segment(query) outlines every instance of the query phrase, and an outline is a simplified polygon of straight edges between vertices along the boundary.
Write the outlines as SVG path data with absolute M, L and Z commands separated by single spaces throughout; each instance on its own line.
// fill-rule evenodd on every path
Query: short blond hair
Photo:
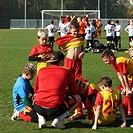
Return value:
M 29 63 L 25 64 L 23 71 L 23 73 L 35 74 L 36 72 L 36 68 L 32 63 Z
M 40 30 L 37 32 L 37 36 L 38 38 L 43 37 L 47 38 L 48 36 L 47 32 L 44 30 Z

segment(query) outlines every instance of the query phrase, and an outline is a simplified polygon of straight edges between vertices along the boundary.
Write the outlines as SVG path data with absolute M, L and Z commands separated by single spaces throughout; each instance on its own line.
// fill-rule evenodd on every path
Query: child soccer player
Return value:
M 119 107 L 123 122 L 121 125 L 122 128 L 126 127 L 126 118 L 125 116 L 123 107 L 122 102 L 122 98 L 120 92 L 116 91 L 118 90 L 113 90 L 112 87 L 112 81 L 109 77 L 105 76 L 103 76 L 103 78 L 102 76 L 98 82 L 98 85 L 101 90 L 102 91 L 98 92 L 95 103 L 94 109 L 95 113 L 95 117 L 94 124 L 92 127 L 92 129 L 97 129 L 97 125 L 99 124 L 103 124 L 106 125 L 111 123 L 115 120 L 116 116 L 117 107 Z
M 52 65 L 48 62 L 45 61 L 49 60 L 51 53 L 54 51 L 52 46 L 51 44 L 47 44 L 47 36 L 48 38 L 46 31 L 42 30 L 39 30 L 37 34 L 37 37 L 39 44 L 34 46 L 31 51 L 29 55 L 29 61 L 35 61 L 39 62 L 37 64 L 37 74 L 38 72 L 41 68 L 47 67 L 45 66 L 49 66 Z
M 109 50 L 115 50 L 113 39 L 114 31 L 114 27 L 115 26 L 111 25 L 111 20 L 107 20 L 107 24 L 104 29 L 104 31 L 106 31 L 107 47 Z
M 93 37 L 93 33 L 92 28 L 91 29 L 89 22 L 87 25 L 87 29 L 86 27 L 85 32 L 86 46 L 85 51 L 94 50 L 93 39 L 92 35 Z
M 121 57 L 116 57 L 113 52 L 109 50 L 105 50 L 102 54 L 101 59 L 102 57 L 102 60 L 106 63 L 104 64 L 111 65 L 113 67 L 116 72 L 121 83 L 121 86 L 122 94 L 125 95 L 123 105 L 124 103 L 124 110 L 126 115 L 133 116 L 133 96 L 132 92 L 133 84 L 133 68 L 132 70 L 133 66 L 133 60 L 131 58 Z
M 131 18 L 130 23 L 125 29 L 125 30 L 128 34 L 129 38 L 129 44 L 130 42 L 133 38 L 133 18 L 132 20 Z M 129 45 L 129 47 L 130 47 L 130 46 Z
M 34 95 L 34 91 L 29 81 L 33 79 L 35 74 L 36 74 L 36 69 L 34 65 L 30 63 L 27 63 L 24 67 L 22 76 L 18 77 L 18 78 L 15 84 L 14 83 L 13 92 L 13 96 L 14 108 L 14 112 L 11 118 L 11 120 L 15 121 L 19 116 L 22 120 L 23 120 L 27 122 L 37 122 L 38 120 L 37 116 L 34 110 L 33 111 L 32 101 L 31 103 L 31 98 L 29 98 L 29 94 L 30 92 L 33 96 Z
M 115 23 L 115 29 L 114 27 L 115 35 L 115 41 L 116 49 L 122 48 L 121 47 L 121 37 L 120 33 L 121 29 L 121 25 L 120 25 L 118 20 L 116 20 Z
M 130 43 L 129 55 L 131 58 L 132 60 L 133 58 L 133 40 L 131 40 Z
M 86 26 L 84 22 L 82 22 L 82 18 L 80 17 L 77 18 L 80 28 L 79 33 L 84 39 L 85 35 L 85 30 Z
M 86 81 L 87 82 L 82 82 L 81 80 L 77 79 L 76 80 L 76 84 L 78 89 L 78 93 L 81 97 L 81 101 L 84 103 L 86 110 L 87 108 L 88 116 L 88 120 L 82 120 L 81 123 L 86 124 L 92 125 L 93 123 L 93 117 L 94 115 L 92 106 L 93 108 L 95 101 L 95 100 L 97 93 L 101 90 L 94 84 L 92 84 Z M 73 120 L 80 118 L 84 117 L 83 116 L 82 106 L 82 102 L 75 111 L 75 112 L 76 113 L 68 118 L 72 120 L 75 119 Z
M 49 40 L 48 39 L 49 44 L 51 44 L 53 48 L 54 44 L 54 32 L 57 31 L 57 27 L 53 25 L 54 22 L 51 18 L 50 23 L 50 25 L 49 25 L 43 29 L 48 30 L 48 34 Z
M 60 22 L 58 26 L 58 30 L 60 31 L 60 35 L 61 37 L 66 35 L 67 31 L 67 27 L 64 23 L 64 17 L 61 17 L 61 18 Z
M 60 37 L 55 40 L 58 45 L 65 53 L 67 50 L 67 54 L 64 62 L 64 66 L 70 69 L 74 75 L 76 77 L 74 78 L 80 79 L 82 76 L 82 60 L 81 60 L 84 56 L 84 38 L 79 35 L 79 27 L 80 29 L 78 22 L 72 21 L 70 25 L 70 34 L 68 34 L 65 36 L 64 37 Z

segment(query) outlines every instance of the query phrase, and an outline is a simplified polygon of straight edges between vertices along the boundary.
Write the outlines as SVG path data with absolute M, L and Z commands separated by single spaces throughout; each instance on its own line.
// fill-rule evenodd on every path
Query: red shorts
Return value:
M 77 60 L 70 59 L 66 57 L 64 62 L 64 66 L 70 69 L 74 75 L 75 78 L 78 79 L 82 78 L 82 60 L 80 59 L 75 59 Z
M 36 112 L 30 107 L 28 106 L 27 105 L 21 113 L 19 113 L 19 117 L 25 121 L 28 122 L 38 122 L 38 118 Z
M 126 96 L 124 98 L 123 104 L 124 110 L 126 115 L 133 116 L 133 96 L 130 97 Z

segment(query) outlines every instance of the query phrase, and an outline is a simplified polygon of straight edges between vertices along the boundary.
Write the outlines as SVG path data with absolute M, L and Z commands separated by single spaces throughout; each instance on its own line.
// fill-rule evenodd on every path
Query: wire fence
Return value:
M 27 28 L 32 29 L 37 29 L 42 28 L 42 20 L 40 19 L 26 19 L 26 22 L 25 19 L 11 19 L 10 22 L 10 29 L 21 29 L 25 28 L 29 29 Z M 113 23 L 115 20 L 119 20 L 119 22 L 122 28 L 122 30 L 124 30 L 128 23 L 129 19 L 112 19 Z M 43 24 L 45 28 L 47 25 L 49 25 L 50 21 L 50 19 L 44 19 Z M 103 29 L 106 24 L 107 20 L 108 19 L 101 19 L 102 25 L 103 23 Z M 54 25 L 57 26 L 58 26 L 59 21 L 58 19 L 54 19 Z

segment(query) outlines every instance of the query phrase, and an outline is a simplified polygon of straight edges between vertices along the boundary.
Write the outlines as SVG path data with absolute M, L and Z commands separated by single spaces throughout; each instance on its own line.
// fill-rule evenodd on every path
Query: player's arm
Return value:
M 126 93 L 131 92 L 130 87 L 128 83 L 128 80 L 126 75 L 121 75 L 120 73 L 116 73 L 118 74 L 118 77 L 124 89 L 123 93 L 124 91 L 128 92 Z
M 122 103 L 121 105 L 120 103 L 119 107 L 122 118 L 123 122 L 121 125 L 122 128 L 126 127 L 126 118 L 125 113 L 123 107 Z
M 33 56 L 29 56 L 28 59 L 30 61 L 41 61 L 41 57 Z
M 34 46 L 31 51 L 28 58 L 29 61 L 41 61 L 41 57 L 38 57 L 37 49 L 36 46 Z
M 84 50 L 84 46 L 82 45 L 81 47 L 81 51 L 78 56 L 79 59 L 82 59 L 83 58 L 85 54 Z
M 35 92 L 34 96 L 37 92 L 38 90 L 38 77 L 37 75 L 34 83 L 34 94 Z
M 128 28 L 126 26 L 125 31 L 129 34 Z
M 27 97 L 23 98 L 22 97 L 22 102 L 27 105 L 27 106 L 32 107 L 32 104 Z
M 49 57 L 46 55 L 44 53 L 41 57 L 35 56 L 29 56 L 28 60 L 29 58 L 29 61 L 45 61 L 49 60 Z
M 96 112 L 94 122 L 94 126 L 93 124 L 92 129 L 97 129 L 98 120 L 100 116 L 102 110 L 102 106 L 98 105 L 96 108 Z

